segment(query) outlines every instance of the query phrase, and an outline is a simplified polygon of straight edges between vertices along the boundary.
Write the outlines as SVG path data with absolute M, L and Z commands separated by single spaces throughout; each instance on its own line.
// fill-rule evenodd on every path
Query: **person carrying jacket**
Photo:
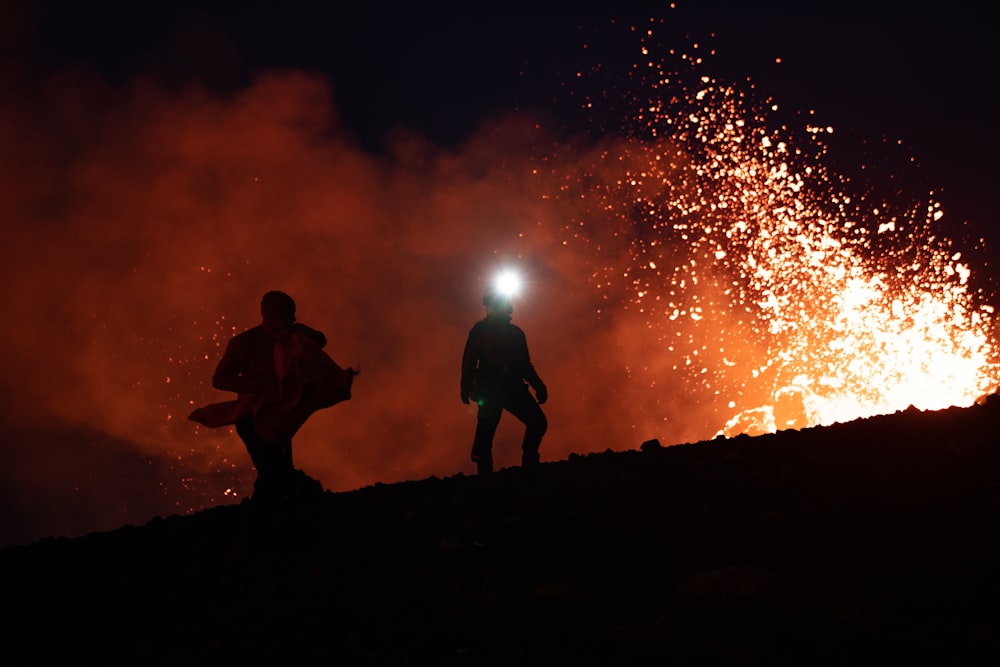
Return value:
M 257 471 L 253 499 L 266 501 L 315 496 L 323 493 L 322 484 L 292 466 L 292 438 L 313 412 L 350 398 L 355 369 L 341 369 L 323 350 L 328 338 L 321 332 L 295 320 L 295 301 L 283 291 L 268 291 L 260 302 L 262 322 L 230 339 L 212 377 L 212 386 L 217 389 L 237 393 L 237 400 L 215 403 L 196 409 L 188 418 L 213 428 L 233 423 Z

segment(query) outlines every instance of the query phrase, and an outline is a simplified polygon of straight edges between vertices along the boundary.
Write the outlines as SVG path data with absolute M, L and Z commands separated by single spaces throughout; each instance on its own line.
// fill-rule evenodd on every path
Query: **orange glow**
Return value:
M 867 197 L 823 167 L 830 127 L 808 127 L 805 141 L 772 124 L 739 89 L 693 73 L 701 59 L 677 54 L 687 71 L 669 75 L 653 55 L 636 54 L 649 87 L 638 90 L 626 137 L 557 137 L 546 122 L 519 114 L 489 120 L 461 147 L 443 149 L 403 129 L 390 135 L 382 154 L 365 153 L 339 121 L 326 81 L 300 72 L 271 72 L 229 96 L 162 86 L 142 77 L 117 87 L 82 68 L 46 76 L 3 74 L 10 93 L 0 107 L 0 193 L 5 201 L 0 288 L 8 326 L 0 327 L 0 359 L 8 379 L 2 390 L 7 439 L 0 476 L 11 497 L 46 497 L 52 521 L 63 521 L 78 495 L 113 499 L 139 517 L 236 501 L 249 492 L 254 470 L 233 430 L 200 428 L 184 418 L 195 406 L 229 398 L 209 386 L 212 371 L 229 337 L 259 322 L 258 300 L 269 289 L 285 290 L 298 301 L 298 319 L 327 333 L 329 354 L 343 366 L 362 367 L 350 401 L 315 414 L 295 439 L 295 463 L 333 490 L 474 471 L 468 455 L 477 415 L 459 399 L 459 362 L 468 327 L 483 315 L 482 290 L 500 266 L 517 266 L 530 290 L 515 304 L 514 321 L 526 331 L 534 364 L 550 389 L 542 460 L 559 460 L 573 453 L 632 448 L 655 436 L 665 444 L 841 420 L 905 408 L 966 405 L 998 383 L 995 315 L 973 287 L 978 270 L 938 229 L 948 217 L 931 192 L 917 209 Z M 497 467 L 518 464 L 522 427 L 505 418 L 496 438 Z M 609 94 L 579 101 L 600 114 Z
M 833 127 L 806 127 L 802 139 L 770 121 L 766 110 L 778 111 L 775 102 L 757 103 L 735 88 L 691 71 L 664 76 L 662 67 L 651 67 L 647 90 L 637 91 L 631 137 L 608 148 L 590 166 L 567 165 L 566 186 L 593 204 L 582 216 L 557 230 L 568 242 L 589 246 L 597 257 L 591 283 L 601 296 L 643 316 L 645 331 L 632 330 L 623 335 L 645 358 L 640 370 L 631 366 L 630 375 L 656 393 L 667 375 L 691 394 L 716 396 L 720 416 L 729 413 L 716 432 L 729 436 L 833 423 L 915 407 L 925 410 L 968 405 L 996 388 L 1000 377 L 993 308 L 970 285 L 971 268 L 935 227 L 945 214 L 931 192 L 922 208 L 901 210 L 892 202 L 851 194 L 850 183 L 824 168 L 824 135 L 833 135 Z M 581 235 L 579 229 L 596 227 L 611 224 L 628 244 L 609 252 L 597 234 Z M 651 398 L 647 409 L 653 414 L 672 399 Z M 691 81 L 678 95 L 679 81 Z M 642 45 L 644 60 L 651 47 Z

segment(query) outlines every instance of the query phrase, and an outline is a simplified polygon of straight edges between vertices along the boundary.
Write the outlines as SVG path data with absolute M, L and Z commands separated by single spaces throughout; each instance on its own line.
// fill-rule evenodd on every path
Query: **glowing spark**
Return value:
M 992 311 L 970 291 L 971 268 L 934 227 L 945 216 L 940 203 L 931 199 L 922 207 L 871 200 L 848 189 L 849 180 L 829 172 L 823 160 L 833 128 L 806 126 L 802 142 L 784 126 L 772 130 L 768 111 L 777 112 L 779 105 L 768 99 L 756 109 L 741 91 L 706 76 L 686 77 L 680 72 L 670 76 L 671 90 L 662 75 L 634 100 L 635 118 L 624 119 L 626 139 L 605 154 L 603 167 L 583 176 L 569 175 L 566 182 L 585 183 L 581 199 L 595 203 L 586 228 L 596 234 L 598 216 L 606 216 L 613 237 L 631 239 L 624 256 L 601 248 L 622 246 L 579 232 L 563 243 L 585 241 L 598 251 L 592 280 L 606 299 L 645 317 L 644 328 L 653 334 L 649 343 L 636 343 L 647 358 L 664 357 L 654 368 L 677 368 L 689 390 L 716 397 L 723 434 L 758 433 L 844 421 L 916 407 L 929 410 L 969 404 L 997 388 L 1000 371 Z M 647 307 L 662 296 L 670 308 Z M 670 336 L 680 341 L 676 347 L 659 345 Z M 625 285 L 615 285 L 612 276 L 625 276 Z M 648 386 L 663 378 L 639 378 Z M 643 44 L 645 62 L 652 50 Z

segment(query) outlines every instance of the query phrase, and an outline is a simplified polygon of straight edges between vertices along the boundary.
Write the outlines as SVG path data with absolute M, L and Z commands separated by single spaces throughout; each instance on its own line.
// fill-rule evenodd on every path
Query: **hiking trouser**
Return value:
M 539 451 L 541 440 L 547 429 L 547 419 L 534 397 L 530 393 L 526 384 L 521 383 L 517 385 L 505 387 L 488 385 L 477 387 L 476 399 L 479 406 L 477 424 L 472 451 L 472 459 L 477 462 L 479 474 L 489 474 L 493 468 L 492 449 L 493 441 L 503 410 L 508 411 L 525 425 L 525 431 L 522 443 L 522 466 L 527 467 L 535 465 L 539 462 Z
M 240 419 L 234 424 L 237 433 L 243 441 L 253 463 L 257 470 L 257 477 L 254 487 L 256 496 L 258 492 L 264 494 L 275 492 L 279 492 L 290 483 L 293 467 L 290 446 L 286 448 L 267 441 L 258 434 L 254 427 L 254 416 L 248 416 Z

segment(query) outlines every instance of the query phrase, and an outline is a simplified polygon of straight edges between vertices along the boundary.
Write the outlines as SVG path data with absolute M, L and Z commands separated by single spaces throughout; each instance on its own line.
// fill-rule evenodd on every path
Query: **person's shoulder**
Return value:
M 520 335 L 524 337 L 524 331 L 517 325 L 512 322 L 507 322 L 506 327 L 511 331 L 515 332 Z
M 327 344 L 327 338 L 324 333 L 307 325 L 297 322 L 292 324 L 290 332 L 293 336 L 310 340 L 321 348 Z
M 234 335 L 231 340 L 233 342 L 242 342 L 252 340 L 257 338 L 263 334 L 266 333 L 262 325 L 257 325 Z
M 321 334 L 322 336 L 322 332 L 300 322 L 294 322 L 291 327 L 292 333 L 301 333 L 310 335 Z

